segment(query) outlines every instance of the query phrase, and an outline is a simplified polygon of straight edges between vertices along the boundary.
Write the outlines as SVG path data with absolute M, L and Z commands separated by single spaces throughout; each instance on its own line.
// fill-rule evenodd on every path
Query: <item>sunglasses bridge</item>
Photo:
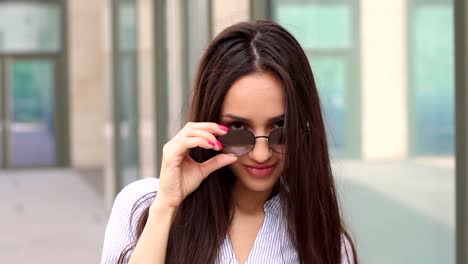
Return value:
M 248 132 L 252 134 L 254 139 L 251 150 L 249 152 L 254 148 L 256 144 L 256 140 L 259 138 L 263 138 L 267 139 L 267 143 L 269 147 L 269 149 L 273 151 L 273 152 L 277 152 L 271 144 L 270 140 L 271 132 L 270 133 L 267 137 L 266 135 L 260 136 L 256 136 L 251 132 L 250 131 Z

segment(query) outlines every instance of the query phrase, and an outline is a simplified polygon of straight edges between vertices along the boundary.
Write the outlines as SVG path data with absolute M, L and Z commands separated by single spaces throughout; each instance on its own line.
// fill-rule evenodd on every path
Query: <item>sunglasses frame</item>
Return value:
M 269 149 L 274 152 L 280 154 L 287 154 L 285 153 L 279 152 L 277 151 L 271 146 L 270 141 L 271 134 L 275 132 L 275 131 L 282 130 L 285 132 L 286 131 L 285 127 L 278 127 L 271 130 L 268 136 L 264 135 L 260 136 L 255 136 L 255 134 L 251 131 L 246 129 L 242 129 L 242 131 L 246 131 L 245 132 L 250 134 L 253 139 L 253 143 L 248 151 L 244 154 L 240 155 L 236 155 L 233 153 L 228 153 L 234 155 L 237 157 L 241 157 L 248 154 L 249 153 L 253 150 L 256 144 L 256 140 L 259 138 L 266 138 L 268 143 Z M 218 139 L 223 137 L 224 136 L 219 136 Z

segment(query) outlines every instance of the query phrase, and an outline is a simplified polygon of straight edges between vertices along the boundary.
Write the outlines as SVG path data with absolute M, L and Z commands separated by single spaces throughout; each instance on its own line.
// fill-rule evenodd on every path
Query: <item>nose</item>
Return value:
M 255 162 L 259 163 L 263 163 L 267 161 L 271 158 L 272 154 L 272 152 L 269 146 L 267 138 L 257 138 L 254 147 L 249 153 L 250 158 L 254 160 Z

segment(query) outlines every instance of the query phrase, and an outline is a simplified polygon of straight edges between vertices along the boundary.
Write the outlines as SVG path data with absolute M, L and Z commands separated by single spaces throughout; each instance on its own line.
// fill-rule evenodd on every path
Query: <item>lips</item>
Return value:
M 244 165 L 246 169 L 253 177 L 260 178 L 266 177 L 270 175 L 272 173 L 276 166 L 276 164 L 272 165 Z

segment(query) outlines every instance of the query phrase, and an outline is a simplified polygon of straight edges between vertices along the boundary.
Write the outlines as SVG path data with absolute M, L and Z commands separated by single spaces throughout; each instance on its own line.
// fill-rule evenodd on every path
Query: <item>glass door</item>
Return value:
M 129 183 L 138 179 L 140 174 L 139 170 L 138 113 L 138 75 L 137 32 L 137 4 L 135 0 L 119 0 L 115 2 L 114 9 L 115 14 L 114 19 L 115 26 L 114 57 L 115 61 L 114 66 L 115 96 L 114 100 L 115 113 L 114 120 L 117 124 L 114 133 L 116 139 L 116 153 L 115 162 L 116 166 L 117 186 L 119 190 Z
M 55 103 L 54 94 L 56 83 L 55 65 L 54 61 L 50 59 L 32 58 L 19 58 L 9 57 L 4 60 L 3 78 L 3 92 L 2 115 L 3 125 L 1 151 L 3 157 L 3 162 L 2 167 L 33 167 L 52 166 L 56 165 L 55 114 Z
M 4 76 L 3 72 L 4 68 L 3 62 L 4 61 L 0 60 L 0 168 L 1 168 L 5 167 L 6 161 L 6 156 L 4 152 L 5 138 L 5 122 L 4 115 L 5 117 L 4 111 L 6 103 L 5 102 Z

